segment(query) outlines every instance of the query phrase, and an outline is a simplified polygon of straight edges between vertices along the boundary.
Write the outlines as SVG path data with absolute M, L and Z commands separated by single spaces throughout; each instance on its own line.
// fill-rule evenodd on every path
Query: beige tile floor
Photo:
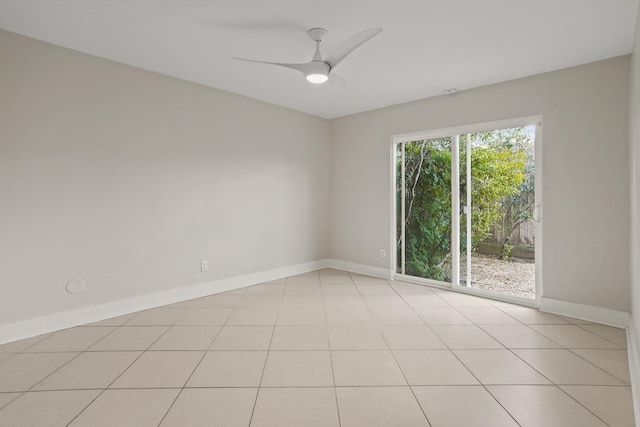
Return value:
M 250 426 L 254 427 L 497 426 L 634 426 L 625 334 L 623 330 L 538 312 L 532 309 L 400 282 L 393 282 L 331 270 L 324 270 L 133 314 L 0 346 L 0 426 Z

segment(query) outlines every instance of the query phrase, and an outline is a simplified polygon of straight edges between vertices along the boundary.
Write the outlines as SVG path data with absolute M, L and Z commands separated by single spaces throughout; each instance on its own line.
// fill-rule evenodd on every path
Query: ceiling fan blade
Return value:
M 298 63 L 300 64 L 292 63 L 281 63 L 262 61 L 244 58 L 232 57 L 232 59 L 240 60 L 250 62 L 259 63 L 284 67 L 296 70 L 301 72 L 306 75 L 309 70 L 309 63 Z
M 346 81 L 343 77 L 338 74 L 332 72 L 329 75 L 328 83 L 334 86 L 336 86 L 342 88 L 347 88 L 348 86 Z
M 362 31 L 348 38 L 333 48 L 325 60 L 331 67 L 331 69 L 335 68 L 344 58 L 357 48 L 376 35 L 380 33 L 384 29 L 377 27 Z

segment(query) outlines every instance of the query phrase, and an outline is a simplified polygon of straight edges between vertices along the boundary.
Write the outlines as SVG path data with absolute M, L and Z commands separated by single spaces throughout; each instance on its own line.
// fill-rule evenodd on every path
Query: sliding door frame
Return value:
M 391 208 L 390 263 L 392 280 L 398 280 L 452 290 L 459 292 L 532 307 L 539 307 L 543 289 L 543 212 L 542 173 L 543 169 L 542 158 L 542 115 L 532 116 L 482 123 L 418 132 L 392 135 L 390 147 Z M 535 299 L 511 296 L 460 285 L 460 208 L 459 181 L 459 135 L 508 128 L 532 126 L 536 126 L 535 137 L 535 197 L 534 210 L 536 219 L 535 254 Z M 397 215 L 399 202 L 396 191 L 397 185 L 397 146 L 402 143 L 445 137 L 450 137 L 452 142 L 451 154 L 452 160 L 451 176 L 452 194 L 452 225 L 451 248 L 457 247 L 458 251 L 452 251 L 452 279 L 451 283 L 432 280 L 398 273 L 398 220 Z M 400 210 L 404 218 L 404 202 Z M 404 269 L 404 253 L 402 253 L 402 268 Z M 403 148 L 401 156 L 405 157 Z M 404 236 L 404 225 L 401 232 Z M 401 173 L 402 181 L 405 173 Z

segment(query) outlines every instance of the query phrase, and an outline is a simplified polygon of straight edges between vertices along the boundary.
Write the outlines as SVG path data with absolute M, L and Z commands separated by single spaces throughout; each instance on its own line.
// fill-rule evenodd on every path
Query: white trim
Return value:
M 629 325 L 629 313 L 601 307 L 587 305 L 571 302 L 542 297 L 540 303 L 540 311 L 551 313 L 588 321 L 620 328 L 627 328 Z
M 392 269 L 376 267 L 339 260 L 333 259 L 326 260 L 328 268 L 332 268 L 352 273 L 361 274 L 388 280 L 392 280 Z
M 400 265 L 402 274 L 405 274 L 406 264 L 406 148 L 404 144 L 401 144 L 402 150 L 401 177 L 401 228 L 401 261 Z M 393 209 L 393 214 L 396 215 L 397 211 L 395 205 Z M 397 224 L 397 218 L 394 218 L 393 224 Z M 392 227 L 392 230 L 395 235 L 396 227 Z M 397 242 L 393 244 L 397 247 Z M 394 272 L 397 269 L 392 268 Z M 394 191 L 396 185 L 394 183 Z
M 534 209 L 539 209 L 535 235 L 535 295 L 536 305 L 540 306 L 541 297 L 543 293 L 543 268 L 544 264 L 543 259 L 543 245 L 544 229 L 543 225 L 544 217 L 543 212 L 544 208 L 543 193 L 543 127 L 542 116 L 538 116 L 536 121 L 534 154 L 535 158 L 534 195 Z
M 162 291 L 121 300 L 47 315 L 40 317 L 3 325 L 0 325 L 0 344 L 14 341 L 114 317 L 214 294 L 237 289 L 257 284 L 318 270 L 328 266 L 328 260 L 320 260 L 238 276 L 220 279 L 194 285 L 174 288 Z
M 400 217 L 402 218 L 400 234 L 402 242 L 404 242 L 406 232 L 404 219 L 405 215 L 405 150 L 404 145 L 391 143 L 391 149 L 390 180 L 391 184 L 390 189 L 390 202 L 391 210 L 390 214 L 392 226 L 390 228 L 390 234 L 389 267 L 393 272 L 397 272 L 398 262 L 398 244 L 397 227 L 398 221 L 397 210 L 398 206 L 397 193 L 397 163 L 398 161 L 397 150 L 400 145 L 401 153 L 400 157 L 401 165 L 401 183 L 402 193 L 400 202 L 401 213 Z M 401 252 L 400 269 L 404 272 L 405 264 L 405 250 L 403 244 L 400 250 Z
M 466 278 L 465 282 L 467 288 L 471 288 L 472 252 L 472 184 L 471 186 L 472 178 L 471 164 L 472 146 L 473 142 L 471 139 L 471 133 L 466 134 L 466 162 L 465 166 L 466 172 L 466 213 L 465 217 L 466 221 L 465 227 L 466 239 L 465 246 L 466 244 L 466 261 L 465 272 Z
M 543 288 L 543 223 L 542 174 L 543 170 L 542 157 L 542 146 L 543 136 L 542 125 L 543 115 L 536 115 L 446 128 L 394 135 L 391 139 L 391 146 L 408 142 L 448 137 L 452 139 L 452 169 L 451 173 L 452 191 L 452 229 L 451 248 L 458 247 L 452 253 L 452 283 L 449 288 L 456 291 L 531 307 L 540 307 Z M 459 235 L 459 211 L 460 203 L 458 191 L 459 185 L 459 152 L 458 141 L 459 135 L 524 126 L 535 126 L 535 192 L 534 209 L 539 208 L 539 219 L 536 227 L 535 260 L 535 299 L 520 298 L 461 285 L 459 279 L 460 254 Z M 394 192 L 395 186 L 395 170 L 394 151 L 392 147 L 392 188 L 391 212 L 392 224 L 391 230 L 393 245 L 397 241 L 396 232 L 396 208 L 397 198 Z M 401 277 L 406 281 L 418 283 L 414 280 L 407 280 L 405 274 L 396 273 L 396 267 L 392 263 L 392 278 Z M 467 282 L 471 281 L 470 268 L 471 257 L 467 255 Z M 470 141 L 467 137 L 467 162 L 470 163 Z M 395 245 L 392 251 L 395 260 L 397 256 Z M 467 218 L 469 223 L 471 215 L 469 211 Z M 470 206 L 470 195 L 466 201 Z M 471 168 L 467 165 L 467 175 Z M 467 245 L 468 253 L 471 248 Z M 466 188 L 469 192 L 470 186 Z
M 535 125 L 543 119 L 541 115 L 534 116 L 515 118 L 490 122 L 486 122 L 461 126 L 445 128 L 409 133 L 393 135 L 392 140 L 393 143 L 400 143 L 413 141 L 447 137 L 453 134 L 457 134 L 476 133 L 491 130 L 513 127 Z
M 448 290 L 452 290 L 452 284 L 449 282 L 439 281 L 431 279 L 403 274 L 395 274 L 393 280 L 397 280 L 409 283 L 426 286 L 434 287 Z
M 536 300 L 497 292 L 485 290 L 480 288 L 472 287 L 456 286 L 455 290 L 459 292 L 491 300 L 509 303 L 532 308 L 538 308 L 539 304 Z
M 487 299 L 497 301 L 520 305 L 525 307 L 538 308 L 538 304 L 536 300 L 492 292 L 477 288 L 460 286 L 455 286 L 450 283 L 438 281 L 407 275 L 396 274 L 393 279 L 414 284 L 442 289 L 466 294 L 476 296 Z
M 636 340 L 636 335 L 634 327 L 634 323 L 630 317 L 629 322 L 629 326 L 626 331 L 628 360 L 630 378 L 634 413 L 636 421 L 640 415 L 640 389 L 637 387 L 640 387 L 640 354 L 638 354 L 638 344 Z
M 455 134 L 451 136 L 451 147 L 450 151 L 451 159 L 450 173 L 451 187 L 451 228 L 450 245 L 452 257 L 451 272 L 451 281 L 455 289 L 460 282 L 459 280 L 460 272 L 460 194 L 459 171 L 460 167 L 459 162 L 459 146 L 460 134 Z

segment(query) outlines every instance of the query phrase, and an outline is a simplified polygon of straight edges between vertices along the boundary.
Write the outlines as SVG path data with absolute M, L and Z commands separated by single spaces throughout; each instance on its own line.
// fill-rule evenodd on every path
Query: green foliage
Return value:
M 500 258 L 503 260 L 507 261 L 510 260 L 510 255 L 513 250 L 514 247 L 513 246 L 508 244 L 504 244 L 502 250 Z
M 451 281 L 451 140 L 447 138 L 404 143 L 405 169 L 405 218 L 398 212 L 398 236 L 400 236 L 401 221 L 405 220 L 405 274 L 443 281 Z M 472 169 L 471 194 L 473 203 L 472 246 L 488 237 L 494 224 L 503 219 L 502 204 L 506 197 L 516 197 L 526 180 L 527 155 L 521 143 L 522 128 L 472 134 L 471 165 Z M 460 155 L 460 200 L 466 200 L 466 134 L 460 137 Z M 399 197 L 402 189 L 401 159 L 398 155 L 397 179 Z M 463 234 L 461 241 L 465 243 L 464 227 L 460 227 Z M 404 242 L 398 241 L 399 248 Z
M 522 148 L 513 146 L 513 139 L 511 134 L 514 129 L 506 129 L 501 131 L 487 132 L 473 135 L 471 139 L 473 144 L 471 152 L 472 188 L 471 194 L 473 219 L 472 224 L 472 244 L 474 248 L 478 242 L 486 239 L 490 235 L 491 227 L 503 219 L 502 204 L 504 198 L 518 193 L 525 177 L 526 154 Z M 461 192 L 466 192 L 466 173 L 461 178 Z M 466 149 L 461 156 L 461 164 L 464 165 L 466 161 Z M 466 141 L 462 141 L 461 146 L 466 145 Z M 466 140 L 466 135 L 461 139 Z
M 450 280 L 450 272 L 444 268 L 443 262 L 450 251 L 451 216 L 451 141 L 447 138 L 431 140 L 427 142 L 420 141 L 405 143 L 405 152 L 406 209 L 407 215 L 405 226 L 406 232 L 406 251 L 405 270 L 407 274 L 431 278 L 437 280 Z
M 525 176 L 522 183 L 519 187 L 518 191 L 506 197 L 502 201 L 503 211 L 505 214 L 501 224 L 495 224 L 503 229 L 503 233 L 502 240 L 491 239 L 495 242 L 505 244 L 510 241 L 513 233 L 518 229 L 520 225 L 533 220 L 533 215 L 535 199 L 535 160 L 534 145 L 529 135 L 524 132 L 514 134 L 515 146 L 519 147 L 526 157 L 526 161 L 524 171 Z M 532 244 L 532 241 L 520 241 L 516 243 Z

